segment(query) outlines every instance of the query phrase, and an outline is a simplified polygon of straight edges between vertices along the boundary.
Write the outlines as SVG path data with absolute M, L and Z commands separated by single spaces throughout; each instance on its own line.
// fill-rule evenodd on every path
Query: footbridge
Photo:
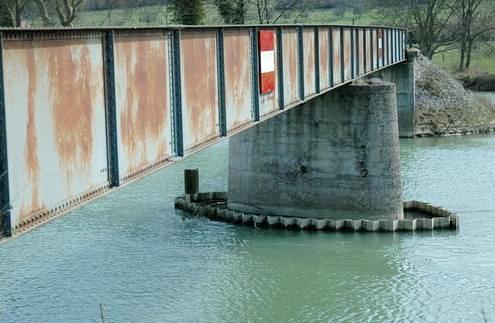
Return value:
M 371 94 L 361 89 L 346 91 L 346 84 L 369 75 L 379 76 L 395 83 L 395 87 L 378 87 L 375 95 L 386 101 L 397 92 L 397 101 L 391 108 L 398 110 L 401 134 L 409 136 L 413 128 L 414 101 L 411 90 L 411 67 L 406 58 L 406 30 L 386 27 L 319 25 L 257 25 L 253 26 L 213 26 L 199 27 L 173 26 L 150 28 L 33 29 L 26 30 L 0 29 L 0 206 L 0 235 L 10 236 L 77 206 L 160 167 L 177 161 L 227 136 L 238 134 L 232 153 L 250 160 L 239 148 L 246 143 L 252 150 L 263 136 L 278 137 L 291 135 L 290 144 L 302 147 L 293 141 L 301 132 L 290 133 L 288 128 L 305 129 L 302 137 L 308 139 L 304 121 L 329 133 L 337 119 L 344 125 L 340 133 L 355 137 L 366 121 L 356 124 L 349 118 L 321 111 L 323 106 L 354 112 L 345 104 L 361 107 L 370 103 Z M 367 143 L 368 137 L 354 138 L 347 151 L 341 143 L 333 143 L 342 151 L 330 158 L 356 158 L 355 146 L 365 151 L 385 144 L 397 133 L 392 131 L 376 146 Z M 293 159 L 298 168 L 286 176 L 296 177 L 312 171 L 315 164 L 307 166 L 303 157 Z M 243 196 L 244 179 L 233 176 L 228 185 L 239 185 L 232 196 Z M 367 178 L 367 166 L 358 162 L 359 176 Z M 389 109 L 378 115 L 361 115 L 377 118 L 396 113 Z M 246 176 L 261 164 L 252 161 Z M 232 169 L 243 166 L 231 157 Z M 351 97 L 364 93 L 359 103 Z M 376 124 L 379 129 L 388 129 L 388 124 Z M 284 140 L 277 140 L 274 145 L 285 145 Z M 320 112 L 310 113 L 317 104 Z M 241 135 L 250 131 L 249 139 Z M 378 157 L 373 162 L 383 165 Z M 386 119 L 397 122 L 396 116 Z M 325 123 L 329 117 L 334 123 Z

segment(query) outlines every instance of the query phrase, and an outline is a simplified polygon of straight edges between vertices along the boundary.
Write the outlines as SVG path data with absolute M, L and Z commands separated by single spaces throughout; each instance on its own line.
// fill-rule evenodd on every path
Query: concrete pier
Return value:
M 316 98 L 231 137 L 229 148 L 229 169 L 228 208 L 236 211 L 259 214 L 306 218 L 389 220 L 403 219 L 401 194 L 396 88 L 394 84 L 380 81 L 368 81 L 343 87 Z
M 416 122 L 415 91 L 415 61 L 419 54 L 419 51 L 411 49 L 406 52 L 407 54 L 408 61 L 401 64 L 395 65 L 390 68 L 385 69 L 371 75 L 371 77 L 379 77 L 385 81 L 393 83 L 396 85 L 397 98 L 397 107 L 399 127 L 399 136 L 406 138 L 413 138 L 415 135 Z

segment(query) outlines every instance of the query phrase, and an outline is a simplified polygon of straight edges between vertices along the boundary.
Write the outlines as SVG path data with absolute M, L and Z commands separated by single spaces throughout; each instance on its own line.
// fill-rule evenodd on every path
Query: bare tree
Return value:
M 7 13 L 7 17 L 5 25 L 12 27 L 20 27 L 21 25 L 28 1 L 29 0 L 4 0 L 6 1 L 2 4 L 0 6 L 5 6 L 1 9 Z
M 383 7 L 379 18 L 387 23 L 400 26 L 409 29 L 415 42 L 426 57 L 430 58 L 441 49 L 445 50 L 447 46 L 452 46 L 455 38 L 450 31 L 449 25 L 452 21 L 457 9 L 457 0 L 384 0 L 379 2 Z
M 274 24 L 278 22 L 283 18 L 288 18 L 289 14 L 296 12 L 294 19 L 295 23 L 299 19 L 302 14 L 308 10 L 309 4 L 309 0 L 252 0 L 251 2 L 254 6 L 257 15 L 257 19 L 258 23 L 263 24 Z
M 80 10 L 83 4 L 84 0 L 33 0 L 37 7 L 39 16 L 42 20 L 45 26 L 55 25 L 54 21 L 51 16 L 50 12 L 54 11 L 58 21 L 62 26 L 67 27 L 71 27 L 77 15 L 78 10 Z
M 457 15 L 459 22 L 456 26 L 456 33 L 458 36 L 460 55 L 458 70 L 468 69 L 470 67 L 473 47 L 476 42 L 491 31 L 495 30 L 494 13 L 483 9 L 488 9 L 488 1 L 484 0 L 458 0 L 459 4 Z

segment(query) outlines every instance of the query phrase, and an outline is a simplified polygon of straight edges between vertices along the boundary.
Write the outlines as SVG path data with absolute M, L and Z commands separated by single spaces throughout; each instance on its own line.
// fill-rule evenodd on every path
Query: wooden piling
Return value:
M 197 169 L 185 169 L 184 172 L 184 180 L 185 194 L 197 194 L 199 191 L 199 170 Z

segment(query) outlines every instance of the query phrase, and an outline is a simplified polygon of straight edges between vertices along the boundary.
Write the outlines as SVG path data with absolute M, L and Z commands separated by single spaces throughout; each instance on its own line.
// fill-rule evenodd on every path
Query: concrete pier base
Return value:
M 288 217 L 332 219 L 403 220 L 401 193 L 396 89 L 394 84 L 377 81 L 369 81 L 343 87 L 316 98 L 231 137 L 229 147 L 228 208 L 238 212 Z

